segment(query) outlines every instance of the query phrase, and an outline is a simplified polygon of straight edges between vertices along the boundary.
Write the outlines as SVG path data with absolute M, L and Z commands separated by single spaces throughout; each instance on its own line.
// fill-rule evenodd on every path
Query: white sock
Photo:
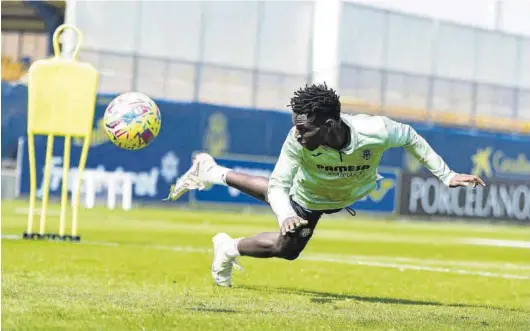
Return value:
M 237 239 L 233 239 L 231 243 L 228 245 L 226 255 L 232 258 L 234 258 L 240 256 L 240 254 L 238 249 L 238 245 L 239 241 L 243 238 L 235 238 Z
M 217 165 L 208 171 L 208 179 L 212 184 L 221 185 L 227 186 L 226 181 L 226 174 L 232 170 L 221 166 Z

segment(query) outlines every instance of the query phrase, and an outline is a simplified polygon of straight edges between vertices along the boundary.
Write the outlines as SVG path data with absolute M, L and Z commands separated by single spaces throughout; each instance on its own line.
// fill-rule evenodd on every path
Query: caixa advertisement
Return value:
M 401 182 L 400 215 L 416 215 L 424 217 L 432 217 L 505 220 L 520 223 L 530 224 L 530 179 L 512 179 L 488 178 L 486 187 L 468 188 L 451 188 L 446 186 L 435 177 L 422 174 L 403 173 Z

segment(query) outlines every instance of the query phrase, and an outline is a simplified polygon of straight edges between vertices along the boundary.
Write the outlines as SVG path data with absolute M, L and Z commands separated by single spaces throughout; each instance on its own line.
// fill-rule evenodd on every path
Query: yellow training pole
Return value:
M 36 198 L 36 168 L 35 151 L 34 136 L 32 133 L 28 133 L 28 155 L 29 161 L 30 183 L 30 200 L 28 216 L 27 233 L 29 235 L 31 235 L 33 230 L 33 223 L 35 206 Z
M 42 186 L 42 203 L 40 219 L 40 226 L 39 233 L 41 236 L 44 235 L 46 218 L 48 202 L 49 193 L 50 175 L 53 151 L 53 146 L 54 138 L 53 134 L 49 134 L 47 140 L 47 146 L 45 164 L 44 174 L 44 178 Z
M 70 165 L 71 140 L 71 136 L 66 136 L 64 142 L 64 154 L 63 169 L 62 182 L 61 203 L 61 207 L 59 229 L 59 236 L 62 238 L 64 235 L 65 229 L 65 225 L 66 209 L 68 202 L 68 177 Z
M 72 236 L 76 236 L 77 234 L 78 210 L 80 202 L 80 194 L 82 179 L 82 174 L 83 174 L 87 159 L 90 145 L 91 138 L 91 134 L 88 134 L 84 139 L 80 160 L 78 168 L 78 172 L 77 183 L 75 187 L 75 193 L 73 210 L 72 227 Z

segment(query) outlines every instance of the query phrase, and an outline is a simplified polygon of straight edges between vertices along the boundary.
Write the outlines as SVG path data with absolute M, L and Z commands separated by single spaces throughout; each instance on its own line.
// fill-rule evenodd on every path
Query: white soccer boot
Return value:
M 211 179 L 208 173 L 217 165 L 213 157 L 206 153 L 200 153 L 194 156 L 192 164 L 190 168 L 185 174 L 178 178 L 175 184 L 171 186 L 169 196 L 165 199 L 174 201 L 178 199 L 187 192 L 194 189 L 203 190 L 210 188 L 212 185 Z
M 234 245 L 234 241 L 227 233 L 219 233 L 213 237 L 214 255 L 211 270 L 212 276 L 215 283 L 220 286 L 226 287 L 230 287 L 232 283 L 232 275 L 233 267 L 243 269 L 237 262 L 235 256 L 230 256 L 229 252 L 235 249 L 232 245 Z

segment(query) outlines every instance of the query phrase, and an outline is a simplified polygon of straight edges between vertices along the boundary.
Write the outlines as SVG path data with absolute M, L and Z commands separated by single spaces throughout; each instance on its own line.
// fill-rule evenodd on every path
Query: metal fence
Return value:
M 474 28 L 451 23 L 358 5 L 345 3 L 342 10 L 340 41 L 340 90 L 350 104 L 377 112 L 398 114 L 428 120 L 441 120 L 459 124 L 486 126 L 494 126 L 499 123 L 530 131 L 530 52 L 530 38 Z
M 197 101 L 254 108 L 285 109 L 292 91 L 307 82 L 311 63 L 313 21 L 314 1 L 192 1 L 154 2 L 129 1 L 125 2 L 76 2 L 76 24 L 86 35 L 81 58 L 96 65 L 102 74 L 100 91 L 113 93 L 129 90 L 140 90 L 154 97 L 183 101 Z
M 460 125 L 505 129 L 527 132 L 530 119 L 530 90 L 476 82 L 349 65 L 343 65 L 340 69 L 340 90 L 346 110 L 372 112 L 421 121 L 429 121 Z M 84 50 L 81 55 L 82 60 L 93 63 L 101 72 L 100 93 L 116 93 L 134 90 L 138 90 L 157 98 L 188 102 L 201 102 L 259 109 L 286 110 L 293 91 L 311 80 L 311 75 L 297 75 L 256 70 L 202 63 Z
M 99 93 L 117 93 L 134 90 L 143 92 L 155 98 L 172 100 L 184 102 L 201 102 L 252 108 L 278 110 L 287 110 L 287 105 L 294 89 L 298 88 L 310 80 L 308 76 L 300 74 L 291 74 L 253 69 L 248 69 L 221 65 L 142 56 L 96 51 L 83 50 L 80 55 L 80 59 L 96 66 L 100 72 Z

